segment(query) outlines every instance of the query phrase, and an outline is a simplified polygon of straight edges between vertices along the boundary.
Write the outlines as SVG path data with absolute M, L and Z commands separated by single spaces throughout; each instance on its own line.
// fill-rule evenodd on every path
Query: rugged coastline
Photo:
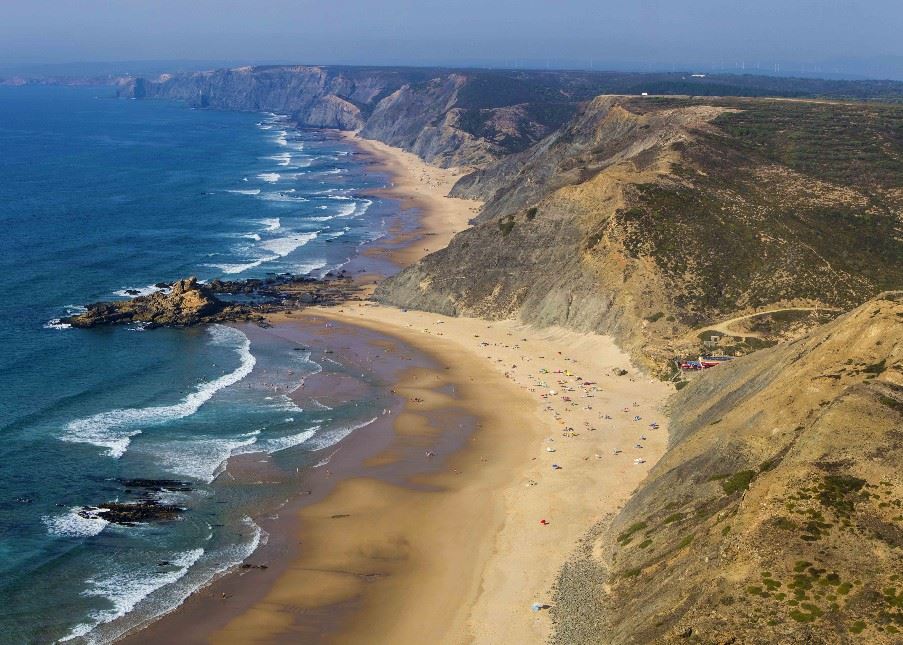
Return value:
M 479 424 L 470 442 L 451 453 L 437 451 L 434 474 L 384 483 L 353 478 L 344 483 L 336 464 L 337 490 L 323 501 L 299 508 L 296 521 L 278 530 L 282 543 L 300 535 L 301 547 L 274 557 L 269 547 L 252 559 L 269 567 L 246 591 L 229 576 L 193 597 L 173 613 L 135 635 L 131 639 L 181 637 L 197 643 L 213 637 L 223 642 L 240 642 L 250 632 L 276 641 L 291 634 L 328 634 L 337 642 L 352 642 L 377 628 L 387 642 L 421 642 L 424 634 L 441 642 L 494 642 L 504 633 L 528 642 L 542 640 L 552 631 L 548 611 L 531 612 L 531 603 L 548 604 L 556 570 L 593 516 L 616 510 L 665 446 L 666 426 L 660 424 L 641 449 L 630 449 L 642 432 L 626 421 L 634 415 L 664 423 L 659 408 L 670 388 L 650 381 L 630 366 L 630 361 L 609 339 L 562 330 L 534 330 L 514 323 L 448 318 L 420 312 L 396 310 L 362 300 L 325 308 L 311 307 L 266 316 L 275 333 L 285 334 L 330 320 L 346 329 L 365 329 L 394 337 L 430 356 L 439 366 L 436 385 L 456 391 L 455 401 L 423 388 L 424 373 L 414 382 L 401 382 L 392 389 L 405 395 L 411 415 L 430 411 L 428 426 L 412 425 L 407 412 L 398 417 L 394 432 L 396 444 L 371 458 L 371 464 L 385 464 L 387 474 L 424 460 L 425 438 L 437 437 L 442 418 L 458 419 L 456 409 L 470 410 Z M 367 151 L 395 172 L 389 192 L 419 211 L 418 229 L 384 241 L 390 258 L 403 265 L 439 247 L 468 224 L 476 204 L 445 197 L 456 175 L 430 167 L 403 151 L 367 146 Z M 350 554 L 384 549 L 402 538 L 413 551 L 363 586 L 338 579 L 327 584 L 336 592 L 311 597 L 304 590 L 315 584 L 315 574 L 303 572 L 328 566 L 373 573 L 378 563 L 352 558 Z M 551 398 L 537 385 L 545 366 L 560 367 L 559 381 L 601 383 L 605 392 L 586 391 L 585 409 L 572 406 L 565 392 Z M 399 462 L 399 449 L 412 441 L 421 448 Z M 511 401 L 520 401 L 524 416 L 512 424 Z M 457 535 L 464 525 L 472 538 L 450 542 L 443 535 Z M 625 406 L 632 412 L 617 422 L 604 419 Z M 405 612 L 385 612 L 386 603 L 407 608 Z M 455 589 L 460 602 L 448 604 L 448 589 Z M 420 615 L 435 616 L 425 633 Z M 347 545 L 338 551 L 314 545 Z M 442 576 L 453 569 L 457 582 Z M 442 415 L 438 404 L 453 406 Z M 586 363 L 575 352 L 594 358 Z M 584 492 L 574 498 L 575 485 Z
M 329 273 L 322 279 L 303 276 L 284 275 L 265 279 L 252 279 L 232 281 L 213 280 L 205 285 L 192 276 L 170 283 L 157 283 L 158 291 L 148 295 L 140 295 L 131 299 L 87 304 L 85 311 L 63 319 L 60 322 L 79 328 L 89 328 L 107 325 L 137 323 L 148 329 L 159 327 L 187 327 L 196 325 L 245 321 L 265 322 L 265 315 L 311 305 L 330 306 L 357 298 L 359 290 L 344 270 L 337 274 Z M 240 296 L 244 302 L 227 302 L 223 297 Z
M 267 574 L 267 583 L 232 605 L 196 598 L 146 632 L 165 639 L 196 623 L 188 642 L 319 637 L 350 643 L 378 634 L 387 642 L 592 642 L 605 636 L 628 644 L 638 634 L 652 642 L 727 642 L 835 637 L 844 643 L 866 630 L 874 642 L 893 642 L 900 618 L 897 587 L 863 586 L 847 577 L 866 564 L 818 549 L 824 543 L 848 549 L 851 534 L 868 540 L 878 569 L 869 576 L 891 586 L 899 560 L 899 421 L 903 366 L 899 353 L 899 294 L 879 292 L 899 279 L 898 210 L 895 146 L 882 129 L 852 131 L 864 109 L 876 121 L 898 119 L 898 107 L 830 106 L 845 135 L 828 141 L 818 130 L 826 118 L 822 104 L 670 98 L 601 97 L 581 107 L 576 120 L 537 146 L 498 160 L 481 157 L 459 141 L 448 145 L 466 156 L 439 155 L 421 140 L 403 145 L 439 165 L 474 164 L 470 174 L 428 166 L 414 156 L 376 143 L 360 144 L 396 172 L 395 195 L 414 190 L 420 227 L 369 253 L 396 260 L 400 274 L 354 276 L 362 291 L 304 303 L 300 294 L 277 304 L 225 305 L 213 291 L 251 286 L 173 288 L 199 307 L 185 307 L 162 296 L 134 307 L 97 305 L 97 323 L 146 320 L 152 324 L 200 324 L 229 310 L 235 321 L 264 318 L 278 330 L 333 323 L 385 334 L 422 352 L 442 367 L 397 381 L 407 407 L 388 431 L 408 449 L 419 444 L 428 458 L 440 430 L 429 419 L 462 407 L 479 422 L 469 444 L 448 453 L 433 471 L 398 476 L 398 445 L 371 456 L 369 465 L 387 465 L 387 478 L 357 476 L 339 481 L 324 500 L 294 510 L 288 541 L 302 541 Z M 744 358 L 693 381 L 670 402 L 675 421 L 670 438 L 664 405 L 674 388 L 630 363 L 657 370 L 674 355 L 713 342 L 711 329 L 741 329 L 722 347 Z M 787 156 L 773 133 L 790 109 L 796 133 L 812 140 L 812 159 Z M 854 187 L 842 164 L 820 162 L 819 150 L 848 161 L 859 144 L 874 173 Z M 872 421 L 864 448 L 830 440 L 856 417 Z M 829 252 L 848 243 L 865 203 L 870 210 L 853 248 L 841 258 Z M 789 530 L 799 560 L 790 562 L 765 548 L 788 540 Z M 717 598 L 705 596 L 710 567 L 721 566 Z M 776 499 L 761 482 L 785 486 L 793 497 Z M 451 194 L 488 201 L 474 221 L 474 202 L 446 197 Z M 512 400 L 523 407 L 523 417 L 500 416 Z M 719 251 L 719 258 L 699 257 L 698 240 Z M 660 587 L 671 599 L 664 608 L 649 594 Z M 322 582 L 330 592 L 314 598 L 310 582 Z M 756 567 L 736 565 L 740 553 L 754 558 Z M 769 625 L 769 638 L 750 631 L 759 622 Z M 464 529 L 465 545 L 446 538 Z M 822 327 L 829 316 L 860 306 Z M 228 577 L 212 588 L 236 588 Z M 426 629 L 417 616 L 436 616 Z M 466 576 L 448 578 L 449 565 Z

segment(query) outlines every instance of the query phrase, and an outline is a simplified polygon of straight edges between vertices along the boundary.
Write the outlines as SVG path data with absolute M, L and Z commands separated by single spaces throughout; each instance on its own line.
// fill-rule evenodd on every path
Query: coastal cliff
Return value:
M 120 80 L 116 93 L 122 97 L 144 99 L 164 98 L 183 101 L 192 107 L 256 111 L 270 111 L 289 115 L 302 127 L 361 130 L 363 136 L 416 153 L 428 162 L 444 167 L 484 165 L 514 151 L 525 149 L 562 125 L 575 111 L 579 102 L 592 98 L 598 85 L 584 72 L 545 74 L 534 72 L 502 74 L 410 68 L 399 69 L 304 66 L 275 66 L 271 67 L 247 67 L 182 74 L 164 74 L 154 79 L 130 78 Z
M 704 351 L 698 332 L 717 322 L 740 314 L 788 308 L 800 313 L 819 308 L 849 309 L 881 291 L 903 285 L 903 240 L 901 236 L 903 141 L 892 125 L 903 119 L 903 109 L 895 106 L 739 99 L 602 97 L 587 103 L 569 124 L 525 151 L 511 155 L 461 179 L 451 195 L 487 200 L 473 227 L 457 235 L 450 245 L 381 284 L 374 297 L 384 303 L 451 314 L 498 318 L 517 317 L 541 325 L 554 324 L 612 334 L 641 361 L 659 369 L 678 353 Z M 748 352 L 782 337 L 778 324 L 773 334 L 739 331 L 728 339 L 738 352 Z
M 569 122 L 582 104 L 601 94 L 690 94 L 700 96 L 762 96 L 859 98 L 899 100 L 903 97 L 903 83 L 782 78 L 748 75 L 715 75 L 693 76 L 683 73 L 648 73 L 568 71 L 446 69 L 291 65 L 287 66 L 253 66 L 163 75 L 153 78 L 129 77 L 117 80 L 117 95 L 128 98 L 179 100 L 198 108 L 268 111 L 289 115 L 302 127 L 361 130 L 362 135 L 417 154 L 428 162 L 444 167 L 480 167 L 509 155 L 527 150 Z
M 196 107 L 272 111 L 289 114 L 301 126 L 360 130 L 361 136 L 407 150 L 438 166 L 475 169 L 455 186 L 452 195 L 486 202 L 471 228 L 457 235 L 448 246 L 381 284 L 374 297 L 384 303 L 450 314 L 526 320 L 612 334 L 645 366 L 664 373 L 672 357 L 708 351 L 701 336 L 709 327 L 746 314 L 765 313 L 745 327 L 726 334 L 719 350 L 740 355 L 795 336 L 826 319 L 825 312 L 847 310 L 881 291 L 903 285 L 903 241 L 900 218 L 903 207 L 903 139 L 896 124 L 903 120 L 903 106 L 896 104 L 686 96 L 596 96 L 602 91 L 678 90 L 748 94 L 877 95 L 868 84 L 738 77 L 688 79 L 679 75 L 291 66 L 241 68 L 127 80 L 118 87 L 121 97 L 178 99 Z
M 596 527 L 558 579 L 557 643 L 840 643 L 898 643 L 903 629 L 903 599 L 900 576 L 903 571 L 903 485 L 899 470 L 903 456 L 903 292 L 887 292 L 801 338 L 711 370 L 672 399 L 670 448 L 617 517 Z

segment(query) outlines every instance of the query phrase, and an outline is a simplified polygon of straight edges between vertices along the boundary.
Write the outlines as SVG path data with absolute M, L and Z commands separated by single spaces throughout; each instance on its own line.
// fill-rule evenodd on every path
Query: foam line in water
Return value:
M 143 600 L 156 591 L 181 579 L 203 554 L 205 550 L 198 548 L 179 553 L 168 561 L 169 565 L 152 569 L 133 569 L 87 579 L 88 588 L 82 592 L 82 596 L 103 598 L 112 606 L 107 609 L 95 610 L 90 613 L 88 622 L 77 625 L 62 641 L 66 641 L 85 636 L 100 625 L 108 623 L 129 613 Z
M 192 478 L 209 484 L 214 481 L 223 470 L 223 466 L 231 456 L 245 450 L 257 442 L 260 429 L 234 437 L 222 437 L 208 436 L 189 438 L 179 438 L 155 450 L 154 458 L 166 471 L 175 475 Z
M 314 437 L 310 444 L 312 450 L 320 450 L 334 445 L 352 433 L 367 426 L 377 421 L 378 417 L 374 417 L 368 421 L 338 428 L 322 435 Z
M 280 180 L 281 176 L 279 173 L 274 173 L 262 173 L 257 175 L 257 178 L 265 182 L 270 183 L 276 183 Z
M 62 323 L 60 318 L 53 318 L 43 324 L 43 328 L 48 329 L 63 330 L 71 328 L 71 325 L 67 323 Z M 67 305 L 64 309 L 67 316 L 75 315 L 87 311 L 86 307 L 79 305 Z
M 231 386 L 246 377 L 253 370 L 256 360 L 250 351 L 250 339 L 238 329 L 219 325 L 210 327 L 210 334 L 214 344 L 233 346 L 240 358 L 240 365 L 232 372 L 196 386 L 194 391 L 175 404 L 171 405 L 115 409 L 72 421 L 67 424 L 61 439 L 70 442 L 93 444 L 107 449 L 107 455 L 116 458 L 121 457 L 127 449 L 132 437 L 140 433 L 144 427 L 163 424 L 194 414 L 221 389 Z
M 265 218 L 258 221 L 264 228 L 264 230 L 269 232 L 277 230 L 281 227 L 281 223 L 280 218 Z
M 296 265 L 294 273 L 301 275 L 305 275 L 318 270 L 322 269 L 328 265 L 328 262 L 324 259 L 319 259 Z
M 246 263 L 211 263 L 203 264 L 202 266 L 219 269 L 225 274 L 237 274 L 257 267 L 267 261 L 276 258 L 268 257 L 260 258 L 254 261 Z
M 259 195 L 262 189 L 257 188 L 255 189 L 243 189 L 227 190 L 228 193 L 246 195 L 250 196 Z
M 260 195 L 260 199 L 267 201 L 276 202 L 297 203 L 310 201 L 306 198 L 298 196 L 294 196 L 289 193 L 295 190 L 289 191 L 267 192 Z
M 337 217 L 348 217 L 354 214 L 357 207 L 357 204 L 353 202 L 342 206 L 337 213 Z
M 162 289 L 153 284 L 144 287 L 132 288 L 128 287 L 124 287 L 121 289 L 113 292 L 114 295 L 122 297 L 131 298 L 142 296 L 150 295 L 159 291 L 169 289 Z M 129 293 L 130 291 L 136 293 Z
M 72 326 L 68 323 L 64 323 L 58 318 L 53 318 L 46 322 L 43 326 L 44 329 L 50 329 L 61 330 L 70 329 Z
M 155 580 L 157 587 L 136 602 L 125 602 L 125 595 L 132 599 L 136 598 L 140 587 L 148 588 L 152 585 L 137 583 L 136 572 L 115 576 L 117 582 L 126 582 L 117 591 L 106 580 L 113 580 L 114 576 L 88 582 L 89 586 L 84 595 L 89 596 L 101 591 L 101 587 L 107 587 L 121 599 L 109 601 L 115 606 L 124 609 L 129 605 L 140 614 L 115 623 L 99 621 L 113 615 L 113 608 L 100 617 L 98 612 L 93 612 L 88 621 L 78 625 L 62 641 L 82 638 L 89 643 L 111 643 L 133 628 L 143 625 L 176 609 L 195 591 L 207 585 L 242 562 L 268 541 L 268 534 L 249 517 L 245 516 L 241 522 L 245 529 L 242 533 L 250 533 L 250 538 L 240 543 L 207 552 L 200 548 L 180 553 L 169 559 L 170 567 L 161 571 L 156 568 L 143 571 L 146 577 Z
M 267 157 L 267 159 L 275 161 L 282 167 L 289 166 L 292 160 L 292 156 L 289 152 L 285 152 L 279 154 Z
M 98 535 L 110 522 L 94 515 L 85 516 L 86 507 L 75 506 L 67 512 L 59 515 L 50 515 L 41 517 L 49 534 L 65 537 L 87 537 Z M 103 509 L 95 509 L 95 513 Z
M 278 257 L 284 257 L 296 249 L 307 244 L 318 236 L 318 232 L 313 232 L 309 233 L 301 233 L 283 237 L 267 240 L 260 243 L 259 246 L 264 249 L 273 253 Z
M 302 444 L 306 442 L 314 436 L 321 427 L 317 425 L 296 433 L 281 437 L 259 438 L 256 444 L 237 449 L 233 454 L 242 454 L 260 452 L 271 454 L 289 449 Z

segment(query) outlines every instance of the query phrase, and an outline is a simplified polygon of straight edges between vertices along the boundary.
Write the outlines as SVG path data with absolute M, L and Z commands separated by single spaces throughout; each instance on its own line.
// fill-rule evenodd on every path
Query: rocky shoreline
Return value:
M 90 328 L 109 325 L 137 323 L 147 328 L 164 327 L 186 327 L 202 324 L 245 321 L 265 322 L 264 314 L 289 311 L 309 305 L 331 306 L 359 298 L 359 287 L 354 285 L 351 276 L 344 270 L 337 273 L 330 272 L 321 279 L 287 274 L 265 278 L 233 281 L 213 280 L 208 283 L 201 283 L 193 276 L 170 283 L 157 283 L 159 291 L 127 300 L 89 303 L 85 312 L 66 318 L 60 321 L 78 328 Z

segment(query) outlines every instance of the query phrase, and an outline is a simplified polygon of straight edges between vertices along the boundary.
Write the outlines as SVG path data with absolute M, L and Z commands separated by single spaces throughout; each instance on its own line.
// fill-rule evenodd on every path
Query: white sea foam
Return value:
M 278 230 L 281 226 L 281 222 L 279 218 L 265 218 L 259 221 L 259 223 L 264 226 L 264 231 L 273 231 Z
M 357 205 L 359 206 L 358 210 L 357 215 L 364 215 L 373 203 L 371 200 L 364 199 Z
M 235 194 L 248 195 L 250 196 L 259 195 L 261 191 L 258 187 L 255 189 L 243 189 L 227 190 L 226 192 Z
M 153 284 L 142 287 L 136 287 L 132 288 L 128 287 L 123 287 L 122 289 L 112 292 L 117 296 L 131 298 L 149 295 L 162 290 L 161 288 Z M 138 293 L 129 293 L 129 291 L 136 292 Z
M 204 550 L 200 548 L 179 553 L 169 561 L 171 566 L 149 570 L 133 569 L 87 579 L 88 588 L 82 592 L 83 596 L 104 598 L 113 606 L 108 609 L 96 610 L 89 613 L 89 621 L 76 626 L 62 641 L 66 641 L 85 636 L 100 625 L 110 622 L 127 614 L 152 593 L 181 579 L 203 554 Z
M 250 341 L 240 330 L 216 324 L 209 329 L 214 344 L 233 346 L 241 359 L 240 365 L 233 371 L 208 382 L 200 383 L 192 393 L 173 405 L 115 409 L 72 421 L 67 424 L 61 439 L 68 442 L 89 443 L 106 448 L 109 456 L 119 458 L 125 453 L 132 437 L 140 433 L 144 427 L 166 423 L 195 413 L 220 390 L 238 382 L 250 374 L 257 360 L 250 352 Z
M 257 178 L 265 182 L 270 183 L 275 183 L 279 181 L 282 176 L 278 173 L 274 173 L 261 173 L 257 175 Z
M 282 146 L 288 146 L 287 135 L 287 131 L 281 129 L 277 135 L 275 139 L 276 143 Z
M 329 263 L 324 259 L 318 259 L 296 265 L 294 272 L 300 275 L 304 275 L 324 268 Z
M 375 417 L 368 421 L 352 425 L 334 429 L 313 438 L 311 442 L 311 450 L 317 450 L 327 448 L 337 443 L 355 431 L 363 428 L 377 421 L 378 417 Z
M 273 253 L 278 257 L 284 257 L 296 249 L 305 245 L 317 237 L 318 232 L 312 232 L 308 233 L 300 233 L 278 238 L 266 240 L 260 243 L 259 246 L 264 249 Z
M 300 432 L 286 436 L 281 437 L 259 438 L 256 444 L 249 446 L 236 449 L 233 454 L 239 454 L 259 452 L 264 452 L 271 454 L 278 452 L 297 446 L 306 442 L 316 434 L 321 427 L 318 425 L 306 429 Z
M 266 158 L 270 160 L 277 161 L 278 165 L 286 167 L 290 165 L 292 160 L 292 156 L 289 152 L 286 152 L 271 156 Z
M 299 445 L 307 441 L 314 436 L 319 428 L 319 426 L 315 426 L 304 431 L 288 436 L 277 438 L 267 439 L 262 445 L 265 451 L 270 454 L 282 451 Z
M 43 516 L 42 520 L 50 534 L 66 537 L 89 537 L 99 534 L 110 522 L 94 515 L 86 517 L 81 514 L 88 510 L 84 507 L 77 506 L 72 508 L 64 514 Z
M 350 216 L 354 214 L 357 207 L 356 203 L 353 202 L 342 206 L 338 212 L 337 211 L 337 216 L 342 217 L 346 217 Z
M 189 477 L 209 484 L 222 472 L 224 463 L 233 455 L 257 442 L 260 429 L 234 437 L 212 437 L 185 439 L 178 439 L 163 447 L 155 449 L 155 458 L 166 471 L 180 476 Z
M 58 318 L 53 318 L 46 322 L 43 326 L 44 329 L 52 329 L 61 330 L 68 329 L 72 327 L 72 325 L 68 323 L 64 323 Z
M 283 202 L 290 202 L 297 203 L 310 201 L 307 198 L 290 195 L 294 190 L 289 191 L 267 192 L 260 196 L 261 199 L 266 201 Z
M 64 330 L 72 327 L 69 323 L 63 323 L 60 318 L 52 318 L 45 323 L 42 327 L 46 329 Z M 64 309 L 67 316 L 72 316 L 87 311 L 86 307 L 79 305 L 67 305 Z
M 202 266 L 220 269 L 225 274 L 238 274 L 261 265 L 262 264 L 267 261 L 275 258 L 269 257 L 265 257 L 246 263 L 211 263 L 203 264 Z
M 263 238 L 257 233 L 246 233 L 248 234 L 243 234 L 240 236 L 246 239 L 250 239 L 255 241 L 259 241 Z
M 109 599 L 114 606 L 125 610 L 126 605 L 143 610 L 136 621 L 121 621 L 111 624 L 114 609 L 92 613 L 90 621 L 76 626 L 63 641 L 82 638 L 89 643 L 110 643 L 151 617 L 159 617 L 172 611 L 182 604 L 194 591 L 208 584 L 246 559 L 268 541 L 268 534 L 247 515 L 241 522 L 250 532 L 250 538 L 244 542 L 210 552 L 199 549 L 183 552 L 168 560 L 175 569 L 144 571 L 145 577 L 156 581 L 156 587 L 135 602 L 112 599 L 114 593 L 118 599 L 127 596 L 132 599 L 137 598 L 139 584 L 133 583 L 141 573 L 133 570 L 126 574 L 106 577 L 100 581 L 88 580 L 90 588 L 84 592 L 86 596 L 98 595 L 102 586 L 110 589 Z M 142 586 L 145 590 L 152 586 L 148 584 Z

